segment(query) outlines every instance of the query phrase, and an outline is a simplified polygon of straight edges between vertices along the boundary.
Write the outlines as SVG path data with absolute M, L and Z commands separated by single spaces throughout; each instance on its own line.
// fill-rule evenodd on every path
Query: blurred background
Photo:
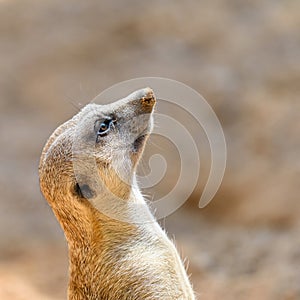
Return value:
M 180 210 L 164 220 L 162 224 L 175 239 L 182 256 L 188 258 L 192 284 L 202 299 L 273 299 L 300 299 L 300 203 L 299 199 L 300 173 L 300 114 L 300 2 L 292 0 L 210 1 L 83 1 L 35 0 L 14 1 L 0 0 L 0 178 L 0 299 L 66 299 L 67 277 L 67 248 L 62 231 L 39 190 L 37 167 L 42 147 L 54 129 L 78 111 L 77 107 L 88 102 L 104 89 L 120 81 L 142 76 L 156 76 L 172 78 L 191 86 L 205 97 L 216 113 L 223 127 L 228 146 L 228 157 L 226 173 L 221 187 L 213 201 L 203 209 L 196 209 L 205 177 L 201 179 L 192 196 Z

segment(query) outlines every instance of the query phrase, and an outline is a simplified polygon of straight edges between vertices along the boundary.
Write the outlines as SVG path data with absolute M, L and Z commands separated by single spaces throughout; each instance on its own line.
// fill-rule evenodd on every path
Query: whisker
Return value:
M 79 112 L 82 108 L 84 106 L 80 103 L 74 100 L 71 96 L 67 95 L 66 96 L 67 99 L 64 99 L 70 104 L 71 104 L 72 107 L 75 108 L 76 112 Z

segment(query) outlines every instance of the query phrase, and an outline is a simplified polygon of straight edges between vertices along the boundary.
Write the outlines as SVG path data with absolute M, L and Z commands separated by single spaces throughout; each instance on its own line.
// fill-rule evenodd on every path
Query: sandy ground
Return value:
M 119 81 L 142 76 L 159 76 L 172 78 L 186 83 L 204 95 L 217 114 L 224 129 L 228 150 L 227 168 L 222 186 L 212 203 L 204 209 L 197 209 L 197 203 L 208 173 L 203 175 L 191 197 L 184 207 L 161 223 L 174 238 L 183 256 L 187 258 L 192 282 L 201 299 L 300 300 L 300 209 L 299 192 L 300 164 L 299 116 L 300 72 L 300 5 L 299 1 L 207 1 L 165 2 L 117 1 L 75 1 L 71 3 L 55 0 L 1 1 L 0 5 L 0 128 L 0 299 L 18 300 L 25 299 L 66 299 L 67 275 L 67 249 L 62 232 L 39 190 L 37 168 L 42 147 L 53 130 L 77 111 L 76 107 L 89 101 L 104 89 Z M 160 193 L 173 180 L 172 163 L 170 176 Z M 209 154 L 204 154 L 203 161 L 209 160 Z M 203 132 L 198 135 L 201 146 Z

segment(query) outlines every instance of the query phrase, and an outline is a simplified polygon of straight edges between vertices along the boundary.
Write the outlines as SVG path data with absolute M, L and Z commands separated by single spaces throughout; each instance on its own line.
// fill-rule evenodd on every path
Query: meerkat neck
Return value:
M 120 289 L 118 279 L 121 283 L 123 275 L 133 276 L 133 270 L 132 266 L 127 266 L 123 272 L 119 272 L 125 264 L 121 263 L 133 254 L 129 254 L 143 238 L 146 227 L 142 224 L 132 223 L 131 220 L 141 220 L 134 215 L 136 213 L 133 208 L 142 204 L 145 210 L 145 202 L 137 186 L 132 191 L 129 198 L 121 200 L 117 197 L 112 197 L 112 193 L 104 194 L 102 199 L 97 199 L 91 202 L 91 206 L 97 209 L 87 210 L 87 214 L 76 223 L 81 225 L 81 231 L 78 232 L 78 225 L 73 228 L 71 223 L 64 222 L 64 230 L 68 241 L 69 253 L 69 290 L 68 288 L 69 299 L 106 299 L 105 295 L 111 288 L 105 285 L 109 283 Z M 156 224 L 155 220 L 148 209 L 143 211 L 147 218 L 145 221 Z M 111 210 L 107 211 L 107 204 L 114 206 L 114 201 L 123 214 L 120 215 L 120 210 L 115 211 Z M 111 299 L 119 299 L 115 290 L 116 298 L 108 298 Z M 112 218 L 112 213 L 116 214 L 115 218 Z M 131 222 L 125 222 L 122 218 L 126 220 Z M 69 214 L 64 214 L 64 216 L 69 216 Z M 73 232 L 76 227 L 77 232 Z
M 101 195 L 89 200 L 93 207 L 97 209 L 97 211 L 105 215 L 114 220 L 117 220 L 126 223 L 136 224 L 155 223 L 155 219 L 148 206 L 138 187 L 136 180 L 134 175 L 131 188 L 127 194 L 126 192 L 126 197 L 120 197 L 109 190 L 105 186 L 101 191 Z

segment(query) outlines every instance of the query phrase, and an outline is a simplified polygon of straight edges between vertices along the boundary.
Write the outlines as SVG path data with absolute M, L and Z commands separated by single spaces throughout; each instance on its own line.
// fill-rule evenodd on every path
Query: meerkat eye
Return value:
M 107 131 L 108 128 L 109 130 L 109 124 L 106 123 L 108 122 L 104 122 L 100 124 L 99 133 L 99 134 L 103 133 Z
M 98 126 L 96 125 L 98 129 L 97 130 L 97 141 L 98 143 L 98 138 L 99 136 L 102 137 L 106 135 L 107 135 L 111 128 L 114 124 L 116 121 L 116 119 L 110 118 L 104 120 L 96 123 L 98 123 Z

